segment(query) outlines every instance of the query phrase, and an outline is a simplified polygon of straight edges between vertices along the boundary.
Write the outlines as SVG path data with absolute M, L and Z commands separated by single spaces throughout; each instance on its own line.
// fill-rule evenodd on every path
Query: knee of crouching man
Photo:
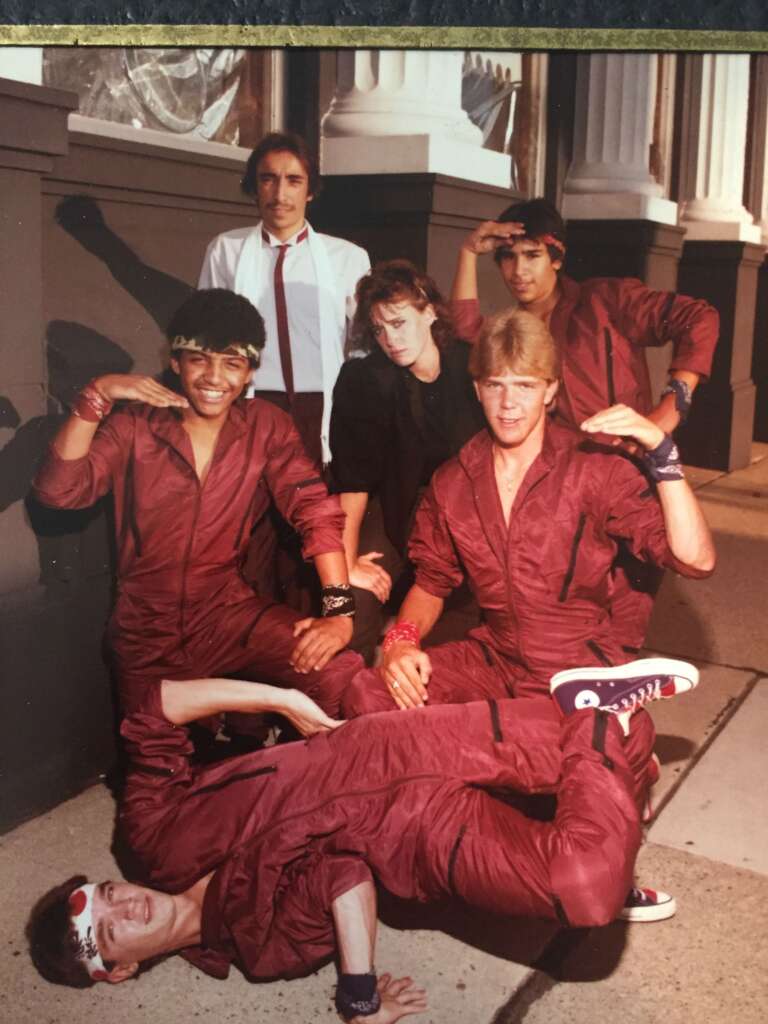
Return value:
M 571 927 L 597 927 L 605 925 L 616 919 L 632 883 L 632 868 L 624 864 L 619 865 L 601 851 L 593 850 L 586 853 L 577 851 L 557 856 L 551 867 L 552 890 L 556 917 Z

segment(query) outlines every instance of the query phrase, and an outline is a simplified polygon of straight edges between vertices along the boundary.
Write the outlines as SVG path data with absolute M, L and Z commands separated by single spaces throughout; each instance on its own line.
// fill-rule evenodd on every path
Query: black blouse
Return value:
M 334 492 L 364 492 L 380 496 L 386 532 L 395 547 L 403 554 L 413 510 L 421 488 L 426 485 L 435 469 L 458 451 L 485 423 L 467 369 L 469 346 L 456 341 L 441 351 L 441 371 L 435 382 L 421 382 L 406 368 L 398 367 L 379 350 L 363 358 L 346 362 L 335 384 L 330 431 L 331 452 L 330 489 Z

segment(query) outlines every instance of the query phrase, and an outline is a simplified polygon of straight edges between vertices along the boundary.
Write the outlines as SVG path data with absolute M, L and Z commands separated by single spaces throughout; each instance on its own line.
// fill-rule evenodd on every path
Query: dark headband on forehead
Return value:
M 565 256 L 565 243 L 550 233 L 537 236 L 529 235 L 513 239 L 496 249 L 494 256 L 497 260 L 506 254 L 511 253 L 515 244 L 522 241 L 527 241 L 553 247 L 559 252 L 561 256 Z

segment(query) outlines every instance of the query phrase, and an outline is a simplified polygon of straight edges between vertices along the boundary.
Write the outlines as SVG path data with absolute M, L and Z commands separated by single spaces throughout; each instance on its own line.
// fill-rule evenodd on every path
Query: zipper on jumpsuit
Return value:
M 606 350 L 606 362 L 607 392 L 609 405 L 616 405 L 616 397 L 613 366 L 613 346 L 610 328 L 606 326 L 604 329 L 604 334 Z
M 196 493 L 194 513 L 187 546 L 182 564 L 181 592 L 179 607 L 179 625 L 180 639 L 183 645 L 186 639 L 185 635 L 186 595 L 186 584 L 190 557 L 194 541 L 194 537 L 201 507 L 203 491 L 215 467 L 220 460 L 221 446 L 221 430 L 216 441 L 210 464 L 204 482 L 200 481 L 196 468 L 185 459 L 194 474 L 196 486 Z M 251 436 L 251 441 L 249 445 L 249 455 L 253 441 Z
M 194 512 L 187 545 L 182 564 L 181 587 L 179 610 L 179 624 L 180 640 L 183 645 L 186 641 L 185 628 L 187 579 L 189 563 L 202 500 L 202 486 L 195 470 L 196 494 Z M 207 475 L 209 476 L 213 466 L 213 460 Z

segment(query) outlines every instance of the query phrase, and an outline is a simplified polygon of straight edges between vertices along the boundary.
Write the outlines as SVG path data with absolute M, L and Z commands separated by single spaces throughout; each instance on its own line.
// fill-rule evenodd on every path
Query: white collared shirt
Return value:
M 281 244 L 289 245 L 283 266 L 283 274 L 291 349 L 295 392 L 324 392 L 320 346 L 319 307 L 315 269 L 307 241 L 295 243 L 303 227 L 283 243 L 267 232 L 270 241 L 260 240 L 263 271 L 251 298 L 265 320 L 266 340 L 259 367 L 254 373 L 249 395 L 262 390 L 286 391 L 280 359 L 274 289 L 274 270 Z M 233 288 L 238 260 L 245 240 L 254 229 L 248 226 L 218 235 L 208 246 L 198 284 L 199 288 Z M 370 264 L 366 251 L 345 240 L 322 234 L 335 282 L 345 297 L 345 310 L 347 323 L 355 313 L 354 292 L 357 280 L 368 271 Z

